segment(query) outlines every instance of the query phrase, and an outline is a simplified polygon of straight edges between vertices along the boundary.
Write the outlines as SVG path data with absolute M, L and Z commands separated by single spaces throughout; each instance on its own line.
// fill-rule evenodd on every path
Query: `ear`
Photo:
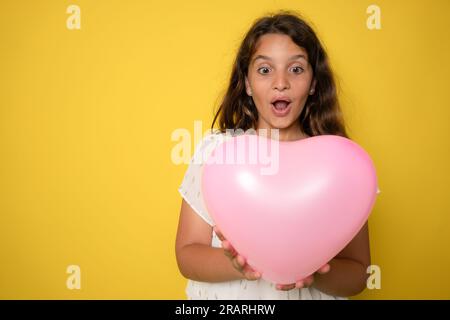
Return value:
M 316 81 L 317 82 L 315 78 L 314 78 L 311 84 L 309 94 L 310 92 L 310 95 L 314 94 L 316 85 Z
M 247 95 L 251 96 L 252 94 L 252 92 L 249 81 L 246 75 L 245 78 L 245 84 Z

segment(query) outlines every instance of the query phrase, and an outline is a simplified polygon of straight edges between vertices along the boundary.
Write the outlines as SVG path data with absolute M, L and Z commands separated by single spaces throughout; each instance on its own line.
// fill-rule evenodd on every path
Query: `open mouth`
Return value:
M 277 116 L 284 116 L 288 114 L 291 108 L 291 102 L 289 101 L 279 100 L 272 103 L 271 102 L 273 113 Z
M 285 110 L 289 106 L 290 102 L 286 101 L 276 101 L 273 103 L 272 104 L 276 110 L 281 111 Z

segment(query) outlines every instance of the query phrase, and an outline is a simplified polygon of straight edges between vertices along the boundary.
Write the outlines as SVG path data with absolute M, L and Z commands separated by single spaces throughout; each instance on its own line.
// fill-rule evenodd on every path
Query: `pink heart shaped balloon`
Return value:
M 216 147 L 203 166 L 202 183 L 203 198 L 207 209 L 215 223 L 238 252 L 246 258 L 249 265 L 262 274 L 262 278 L 274 283 L 287 284 L 293 283 L 312 274 L 338 254 L 355 236 L 367 220 L 376 200 L 377 180 L 374 165 L 368 154 L 356 143 L 346 138 L 333 135 L 322 135 L 295 141 L 278 141 L 251 134 L 245 134 L 230 138 Z

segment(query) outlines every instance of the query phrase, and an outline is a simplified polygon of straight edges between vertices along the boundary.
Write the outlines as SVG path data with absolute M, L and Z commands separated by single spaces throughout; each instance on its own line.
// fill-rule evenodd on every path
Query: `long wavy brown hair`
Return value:
M 229 85 L 211 124 L 211 130 L 214 130 L 214 124 L 218 118 L 219 131 L 224 132 L 228 129 L 239 129 L 246 130 L 252 128 L 256 129 L 258 118 L 258 113 L 252 97 L 247 95 L 245 88 L 245 77 L 248 72 L 249 64 L 254 53 L 258 39 L 263 35 L 271 33 L 288 35 L 294 43 L 305 49 L 308 55 L 308 60 L 312 67 L 314 80 L 316 80 L 315 93 L 309 96 L 298 119 L 303 132 L 310 136 L 330 134 L 348 137 L 338 99 L 335 81 L 326 52 L 314 31 L 297 12 L 283 10 L 258 19 L 254 22 L 241 44 L 233 64 Z

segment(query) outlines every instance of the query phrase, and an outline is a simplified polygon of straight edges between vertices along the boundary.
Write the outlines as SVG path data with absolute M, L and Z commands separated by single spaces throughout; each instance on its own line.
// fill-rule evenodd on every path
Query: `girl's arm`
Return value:
M 179 269 L 183 276 L 189 279 L 207 282 L 217 282 L 246 279 L 242 272 L 233 267 L 223 248 L 217 248 L 211 247 L 212 227 L 200 218 L 186 202 L 182 200 L 180 216 L 176 240 L 176 256 Z M 334 258 L 330 262 L 330 271 L 324 274 L 315 273 L 313 286 L 325 293 L 332 295 L 345 297 L 355 295 L 364 290 L 368 276 L 366 272 L 367 268 L 370 264 L 370 253 L 367 221 L 359 232 L 345 248 Z
M 355 295 L 361 292 L 365 289 L 368 277 L 367 268 L 371 263 L 368 228 L 368 223 L 366 222 L 359 232 L 345 248 L 334 258 L 329 262 L 330 268 L 330 272 L 323 274 L 315 273 L 314 278 L 313 286 L 325 293 L 336 296 L 346 297 Z
M 202 218 L 198 216 L 183 198 L 181 208 L 179 222 L 176 240 L 176 253 L 177 263 L 180 271 L 183 276 L 189 279 L 207 282 L 217 282 L 244 279 L 244 275 L 240 272 L 230 263 L 230 259 L 226 256 L 223 248 L 217 248 L 211 247 L 212 233 L 212 227 L 205 222 Z

